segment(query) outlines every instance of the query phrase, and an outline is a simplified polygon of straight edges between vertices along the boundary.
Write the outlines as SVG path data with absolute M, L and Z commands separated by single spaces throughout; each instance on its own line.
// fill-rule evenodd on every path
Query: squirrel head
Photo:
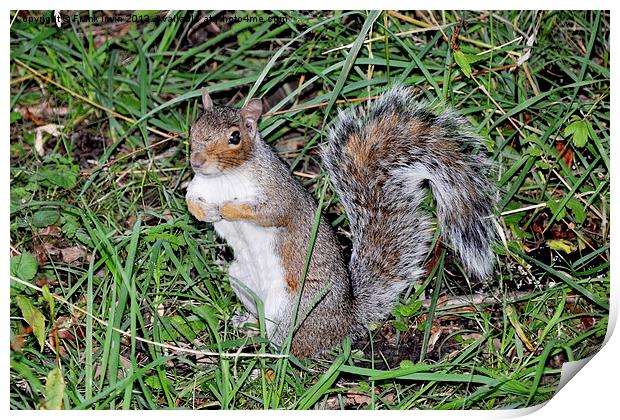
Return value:
M 262 104 L 260 99 L 252 99 L 240 109 L 224 106 L 214 105 L 206 89 L 202 90 L 202 99 L 204 111 L 200 118 L 192 126 L 190 132 L 191 149 L 190 162 L 195 172 L 205 175 L 216 175 L 236 168 L 249 160 L 252 156 L 258 137 L 257 122 L 262 112 Z

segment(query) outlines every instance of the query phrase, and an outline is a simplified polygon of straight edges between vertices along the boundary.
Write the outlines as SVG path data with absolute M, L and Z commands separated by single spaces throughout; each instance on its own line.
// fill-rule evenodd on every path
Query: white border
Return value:
M 541 409 L 533 412 L 528 418 L 546 420 L 551 416 L 566 419 L 608 418 L 611 413 L 618 413 L 619 365 L 620 341 L 615 333 L 597 355 L 553 398 Z M 612 22 L 611 45 L 618 45 L 615 23 L 615 4 L 596 0 L 586 2 L 573 0 L 560 2 L 523 0 L 518 2 L 476 1 L 448 1 L 444 0 L 412 2 L 385 0 L 381 2 L 364 0 L 335 1 L 315 0 L 309 3 L 294 3 L 290 1 L 274 0 L 263 2 L 233 0 L 226 3 L 227 8 L 240 10 L 259 9 L 435 9 L 477 10 L 492 9 L 612 9 Z M 310 415 L 315 416 L 413 416 L 425 418 L 453 418 L 457 416 L 469 418 L 506 418 L 526 414 L 523 410 L 485 412 L 470 411 L 432 412 L 428 411 L 394 412 L 283 412 L 255 412 L 251 414 L 271 418 L 293 417 Z M 1 328 L 4 343 L 1 359 L 5 367 L 5 376 L 0 393 L 7 411 L 9 406 L 9 376 L 8 353 L 9 332 L 7 327 L 9 291 L 8 278 L 1 290 L 0 300 L 5 306 L 5 328 Z M 126 1 L 111 0 L 104 3 L 88 5 L 94 9 L 167 9 L 171 4 L 169 0 L 141 1 Z M 58 1 L 50 2 L 23 0 L 16 5 L 24 9 L 81 9 L 87 6 L 84 1 Z M 142 413 L 118 411 L 115 416 L 149 416 L 149 418 L 172 415 L 176 417 L 203 416 L 247 416 L 241 412 L 198 413 L 183 411 L 172 413 L 161 411 Z M 9 238 L 8 222 L 9 204 L 9 165 L 0 165 L 5 181 L 2 190 L 4 198 L 5 223 L 1 227 L 4 238 Z M 611 266 L 612 294 L 610 325 L 613 329 L 617 320 L 619 297 L 615 264 Z M 12 411 L 11 415 L 16 417 L 44 415 L 54 417 L 66 417 L 83 416 L 82 412 L 26 412 Z M 179 9 L 206 8 L 212 4 L 214 9 L 221 8 L 221 2 L 193 2 L 178 0 L 173 3 Z M 2 103 L 2 127 L 6 135 L 9 131 L 8 93 Z M 612 224 L 611 259 L 617 261 L 615 230 Z M 612 173 L 617 173 L 616 146 L 612 142 L 611 151 Z M 8 273 L 8 251 L 0 256 L 3 273 Z M 612 115 L 617 116 L 617 92 L 611 92 Z M 11 15 L 7 9 L 3 22 L 5 36 L 9 36 L 8 23 Z M 617 53 L 611 54 L 611 72 L 619 65 Z M 5 81 L 9 81 L 9 65 L 7 61 L 1 69 Z M 2 46 L 5 58 L 10 56 L 9 45 L 6 41 Z M 110 415 L 104 412 L 89 412 L 88 416 L 100 417 Z M 6 164 L 9 157 L 9 142 L 5 141 L 4 145 Z M 612 197 L 617 188 L 611 183 Z M 617 213 L 614 206 L 610 206 L 612 214 Z M 609 219 L 618 220 L 615 216 Z

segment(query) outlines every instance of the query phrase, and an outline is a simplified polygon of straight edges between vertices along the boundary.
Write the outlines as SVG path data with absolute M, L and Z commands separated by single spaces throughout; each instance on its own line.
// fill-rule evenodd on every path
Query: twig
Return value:
M 471 307 L 477 305 L 489 305 L 502 303 L 503 301 L 501 296 L 496 296 L 485 294 L 477 294 L 473 295 L 468 295 L 445 297 L 440 298 L 437 303 L 437 309 L 443 311 L 466 307 Z M 530 292 L 525 292 L 515 291 L 513 292 L 507 293 L 505 300 L 510 303 L 513 303 L 533 294 Z M 426 299 L 422 301 L 422 306 L 426 308 L 430 307 L 433 304 L 432 299 Z M 572 296 L 568 295 L 567 300 L 572 302 L 579 298 L 579 296 Z
M 478 56 L 484 55 L 488 53 L 502 48 L 511 44 L 515 42 L 521 41 L 524 37 L 520 36 L 516 38 L 503 44 L 486 50 L 478 53 L 475 55 Z
M 431 10 L 427 10 L 428 13 L 431 19 L 435 25 L 439 27 L 440 26 L 438 22 L 436 20 L 432 11 Z M 448 37 L 446 33 L 440 27 L 440 32 L 441 32 L 445 41 L 447 42 L 449 38 Z M 459 27 L 461 26 L 457 27 L 457 31 L 460 31 Z
M 546 202 L 524 207 L 516 209 L 505 211 L 499 215 L 504 216 L 512 214 L 530 210 L 547 206 Z M 583 193 L 575 194 L 576 199 L 577 198 L 582 199 L 583 196 L 589 195 L 594 193 L 594 191 L 588 191 Z

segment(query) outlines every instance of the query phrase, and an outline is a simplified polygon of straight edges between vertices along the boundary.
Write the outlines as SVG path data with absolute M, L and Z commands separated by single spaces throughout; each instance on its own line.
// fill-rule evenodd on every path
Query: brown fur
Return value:
M 191 214 L 199 220 L 203 221 L 206 220 L 206 216 L 203 210 L 201 204 L 197 203 L 190 199 L 186 199 L 186 203 Z
M 293 241 L 288 240 L 281 243 L 277 250 L 279 252 L 281 259 L 288 291 L 292 294 L 298 291 L 300 284 L 300 279 L 302 275 L 303 267 L 302 260 L 298 257 L 300 249 L 299 249 L 297 244 Z
M 254 142 L 239 115 L 239 111 L 233 108 L 221 107 L 214 107 L 205 112 L 202 118 L 195 122 L 190 131 L 191 153 L 193 162 L 201 162 L 193 167 L 200 172 L 200 168 L 214 168 L 221 171 L 237 167 L 250 160 L 254 152 Z M 234 131 L 240 131 L 240 141 L 238 145 L 229 144 L 229 138 Z
M 225 202 L 220 209 L 220 215 L 224 220 L 233 221 L 245 220 L 253 222 L 262 227 L 272 227 L 276 225 L 276 221 L 258 212 L 255 207 L 245 203 Z

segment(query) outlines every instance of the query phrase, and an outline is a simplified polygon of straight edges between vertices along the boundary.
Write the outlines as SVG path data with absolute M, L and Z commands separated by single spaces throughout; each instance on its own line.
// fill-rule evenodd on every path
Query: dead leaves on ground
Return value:
M 372 396 L 370 395 L 370 391 L 366 392 L 351 390 L 328 398 L 324 403 L 316 406 L 317 409 L 337 410 L 343 408 L 363 408 L 372 404 Z M 376 385 L 374 392 L 375 396 L 375 404 L 390 404 L 394 402 L 396 397 L 395 392 L 391 391 L 382 395 L 384 392 L 382 388 Z M 351 387 L 346 384 L 338 384 L 336 387 L 346 389 Z
M 45 156 L 45 148 L 46 134 L 55 138 L 61 135 L 64 125 L 50 122 L 52 120 L 57 122 L 60 118 L 64 119 L 68 114 L 68 107 L 55 107 L 51 105 L 49 101 L 44 101 L 39 104 L 31 106 L 22 106 L 16 110 L 21 114 L 23 120 L 32 122 L 36 127 L 34 128 L 35 138 L 34 147 L 36 152 L 39 157 Z
M 59 137 L 64 126 L 56 124 L 49 124 L 35 128 L 35 150 L 39 156 L 39 157 L 43 157 L 45 155 L 44 144 L 44 140 L 43 133 L 47 133 L 53 137 Z
M 89 262 L 92 255 L 88 254 L 85 248 L 81 245 L 58 248 L 59 241 L 42 241 L 38 244 L 33 246 L 33 254 L 37 260 L 39 266 L 46 264 L 50 259 L 67 264 L 77 266 L 81 266 L 83 262 Z

